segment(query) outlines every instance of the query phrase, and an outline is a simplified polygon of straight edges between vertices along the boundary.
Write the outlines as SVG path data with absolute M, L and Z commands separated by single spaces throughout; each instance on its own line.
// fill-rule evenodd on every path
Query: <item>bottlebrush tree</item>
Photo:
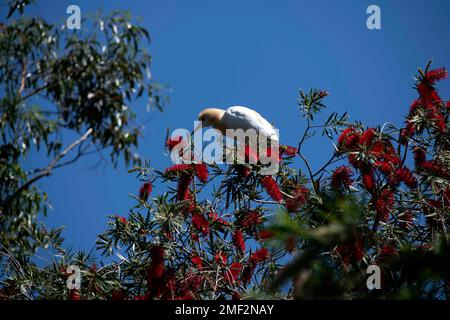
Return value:
M 448 241 L 450 198 L 450 103 L 440 98 L 435 84 L 448 76 L 445 69 L 430 70 L 430 62 L 424 70 L 420 69 L 414 85 L 418 93 L 406 117 L 405 125 L 399 128 L 390 123 L 368 129 L 361 123 L 349 122 L 347 115 L 332 113 L 324 124 L 314 123 L 316 114 L 323 111 L 327 92 L 318 90 L 300 91 L 298 105 L 307 125 L 297 147 L 280 146 L 280 171 L 274 176 L 260 175 L 261 165 L 229 164 L 218 165 L 194 164 L 176 164 L 160 172 L 147 166 L 132 168 L 131 172 L 137 173 L 142 186 L 135 197 L 136 203 L 127 216 L 112 216 L 107 231 L 98 237 L 97 248 L 103 256 L 115 255 L 118 259 L 95 266 L 90 255 L 67 255 L 50 266 L 35 269 L 29 280 L 40 298 L 100 299 L 201 299 L 290 298 L 309 299 L 334 298 L 340 299 L 449 298 L 450 248 Z M 303 147 L 313 135 L 320 132 L 335 143 L 328 161 L 322 165 L 315 164 L 303 151 Z M 83 270 L 81 289 L 69 291 L 64 284 L 68 275 L 65 268 L 75 263 Z M 14 268 L 2 289 L 2 297 L 23 297 L 15 281 Z M 380 289 L 367 288 L 368 268 L 374 265 L 381 269 Z M 183 139 L 167 139 L 166 148 L 170 152 Z M 158 195 L 152 188 L 164 190 Z

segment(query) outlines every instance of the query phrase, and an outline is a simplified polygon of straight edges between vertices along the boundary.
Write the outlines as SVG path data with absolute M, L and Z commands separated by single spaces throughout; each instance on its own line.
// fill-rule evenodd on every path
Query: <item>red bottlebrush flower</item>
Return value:
M 196 164 L 195 167 L 196 175 L 199 180 L 204 183 L 207 182 L 208 178 L 208 168 L 206 164 Z
M 241 164 L 237 164 L 235 167 L 236 171 L 240 177 L 246 178 L 250 175 L 251 171 L 251 170 L 248 166 Z
M 217 264 L 226 265 L 227 263 L 227 257 L 225 253 L 223 252 L 219 252 L 221 253 L 216 254 L 214 258 L 214 259 Z
M 191 237 L 194 241 L 199 241 L 199 238 L 198 234 L 194 233 L 193 234 L 192 232 Z
M 269 256 L 269 252 L 267 248 L 261 248 L 252 254 L 249 259 L 249 263 L 252 264 L 257 264 L 262 262 L 266 260 Z
M 69 300 L 76 301 L 77 301 L 81 300 L 81 296 L 78 290 L 76 289 L 70 289 L 69 292 Z
M 192 215 L 192 221 L 193 225 L 197 230 L 201 232 L 205 235 L 209 233 L 210 228 L 209 227 L 209 223 L 207 219 L 201 214 L 196 213 Z
M 416 187 L 417 183 L 417 181 L 416 179 L 409 169 L 405 167 L 404 167 L 397 169 L 396 175 L 399 180 L 404 182 L 408 187 L 412 188 Z
M 388 175 L 391 173 L 392 173 L 393 168 L 392 167 L 392 163 L 388 161 L 378 161 L 374 163 L 375 167 L 377 167 L 379 171 L 386 175 Z
M 183 301 L 190 300 L 194 300 L 194 298 L 191 293 L 187 293 L 181 296 L 175 297 L 174 301 L 175 300 Z
M 410 106 L 409 114 L 411 115 L 414 114 L 417 109 L 420 105 L 420 101 L 419 99 L 415 99 Z
M 434 70 L 428 71 L 425 75 L 425 79 L 431 83 L 434 83 L 445 79 L 448 77 L 448 73 L 445 68 L 439 68 Z
M 341 134 L 338 139 L 338 145 L 343 148 L 349 150 L 347 149 L 352 149 L 355 147 L 359 140 L 359 134 L 355 128 L 351 127 L 349 127 L 344 130 Z
M 441 133 L 445 133 L 446 129 L 446 123 L 444 115 L 435 108 L 433 106 L 433 108 L 429 110 L 429 117 L 430 119 Z
M 234 291 L 233 291 L 232 295 L 231 293 L 232 299 L 233 300 L 238 301 L 236 300 L 241 300 L 241 296 L 238 292 Z
M 417 91 L 419 92 L 420 98 L 424 103 L 426 107 L 428 107 L 430 102 L 430 98 L 432 94 L 432 91 L 434 91 L 433 87 L 430 84 L 422 82 L 417 85 Z
M 193 272 L 188 272 L 185 277 L 184 281 L 182 281 L 179 291 L 182 295 L 190 294 L 191 295 L 194 293 L 196 293 L 198 289 L 201 285 L 205 278 L 201 275 L 192 273 Z
M 244 252 L 245 252 L 245 243 L 244 239 L 243 234 L 240 230 L 236 230 L 234 234 L 233 235 L 233 242 L 235 246 L 237 251 Z
M 298 150 L 297 148 L 290 146 L 280 146 L 280 156 L 284 156 L 285 155 L 289 157 L 295 156 L 297 154 Z
M 186 171 L 190 171 L 189 172 L 192 170 L 193 166 L 189 164 L 176 164 L 170 167 L 165 170 L 165 173 L 182 173 L 186 174 Z
M 159 246 L 156 246 L 152 247 L 150 252 L 152 261 L 152 263 L 162 263 L 164 259 L 165 252 L 163 247 Z
M 255 210 L 251 210 L 244 213 L 241 213 L 237 222 L 237 224 L 240 228 L 245 229 L 250 229 L 259 224 L 262 222 L 262 217 L 261 213 Z
M 201 269 L 202 267 L 202 261 L 201 257 L 197 256 L 194 256 L 191 258 L 191 262 L 197 267 L 195 268 Z
M 378 220 L 384 222 L 388 221 L 389 217 L 390 210 L 391 210 L 394 204 L 394 193 L 388 189 L 384 189 L 381 193 L 379 197 L 375 200 L 374 204 L 377 215 Z
M 257 153 L 248 145 L 245 145 L 244 149 L 245 163 L 255 164 L 256 163 L 259 161 L 259 157 Z
M 369 172 L 363 174 L 362 179 L 362 180 L 364 186 L 367 191 L 372 192 L 375 186 L 374 175 L 373 171 L 369 171 Z
M 399 217 L 399 227 L 403 229 L 409 229 L 412 225 L 414 220 L 414 216 L 412 212 L 410 211 L 408 211 L 403 214 L 403 215 Z
M 125 217 L 121 217 L 116 215 L 116 219 L 121 223 L 125 225 L 129 223 L 128 222 L 126 218 Z
M 397 256 L 398 256 L 398 252 L 397 249 L 389 245 L 385 245 L 381 248 L 380 248 L 378 253 L 379 259 L 380 260 L 382 261 L 390 257 Z
M 420 148 L 416 147 L 414 150 L 414 159 L 416 167 L 421 166 L 426 160 L 426 154 L 424 150 Z
M 208 215 L 208 216 L 212 223 L 218 224 L 218 226 L 219 230 L 223 230 L 222 226 L 229 226 L 230 224 L 229 222 L 219 217 L 217 213 L 213 212 L 210 212 Z
M 289 236 L 287 240 L 285 245 L 285 249 L 289 252 L 291 253 L 296 249 L 297 243 L 297 237 L 295 236 Z
M 341 188 L 347 188 L 353 183 L 353 179 L 351 177 L 353 174 L 351 169 L 347 166 L 341 166 L 337 168 L 336 168 L 333 173 L 331 179 L 331 184 L 333 188 L 337 190 Z
M 245 267 L 242 272 L 242 281 L 244 285 L 245 285 L 250 282 L 252 275 L 253 277 L 254 268 L 255 270 L 255 265 L 253 264 L 252 264 L 245 266 Z
M 424 161 L 421 165 L 420 167 L 424 170 L 425 170 L 436 176 L 444 177 L 448 177 L 448 175 L 449 175 L 447 170 L 437 163 L 435 161 L 431 160 L 432 161 Z
M 363 146 L 366 147 L 370 146 L 376 136 L 376 131 L 374 128 L 370 128 L 363 132 L 359 138 L 359 139 L 358 143 Z
M 261 241 L 262 240 L 267 240 L 272 238 L 273 237 L 273 233 L 271 231 L 267 230 L 264 230 L 260 231 L 257 235 L 257 239 Z
M 408 120 L 406 122 L 406 126 L 405 128 L 401 130 L 400 143 L 404 145 L 408 144 L 408 138 L 412 137 L 415 133 L 415 129 L 414 124 L 412 121 Z
M 273 200 L 278 202 L 282 201 L 283 197 L 281 193 L 278 185 L 274 178 L 271 176 L 264 176 L 261 180 L 262 185 Z
M 111 297 L 111 300 L 124 300 L 126 299 L 126 295 L 124 291 L 120 289 L 115 289 L 117 290 L 113 290 Z
M 145 182 L 141 187 L 139 191 L 139 199 L 144 202 L 147 202 L 149 196 L 152 191 L 152 184 L 149 182 Z
M 233 262 L 229 267 L 225 274 L 225 279 L 228 283 L 232 284 L 237 281 L 242 270 L 242 266 L 241 264 L 237 262 Z
M 180 201 L 189 200 L 190 198 L 190 191 L 189 187 L 192 181 L 193 177 L 191 174 L 183 174 L 179 179 L 177 189 L 177 200 Z
M 147 281 L 148 293 L 150 297 L 159 297 L 164 289 L 164 285 L 166 282 L 164 278 L 165 271 L 164 258 L 164 249 L 160 246 L 153 246 L 150 251 L 151 255 L 151 263 L 147 271 Z
M 339 255 L 343 261 L 344 265 L 348 266 L 351 263 L 356 263 L 361 261 L 364 257 L 364 250 L 363 241 L 361 237 L 359 237 L 356 241 L 349 243 L 345 243 L 337 246 L 335 250 Z
M 297 186 L 292 195 L 292 198 L 288 197 L 285 197 L 285 202 L 286 210 L 291 213 L 297 211 L 300 206 L 306 203 L 309 198 L 309 191 L 306 187 L 299 185 L 301 186 Z
M 166 148 L 170 151 L 172 151 L 175 147 L 176 146 L 181 143 L 183 139 L 182 136 L 179 136 L 172 139 L 172 138 L 167 139 L 166 142 Z

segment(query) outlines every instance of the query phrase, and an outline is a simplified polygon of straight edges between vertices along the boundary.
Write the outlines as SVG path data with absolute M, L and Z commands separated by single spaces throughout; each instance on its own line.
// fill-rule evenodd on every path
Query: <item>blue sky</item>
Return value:
M 388 121 L 400 125 L 415 94 L 412 80 L 418 66 L 424 66 L 429 58 L 433 58 L 435 67 L 450 66 L 450 34 L 450 1 L 399 1 L 330 0 L 326 1 L 173 1 L 80 1 L 40 1 L 27 12 L 31 15 L 39 15 L 53 22 L 63 22 L 66 16 L 66 8 L 71 4 L 79 5 L 83 14 L 96 11 L 129 10 L 134 17 L 142 17 L 142 25 L 149 29 L 152 39 L 149 49 L 153 57 L 152 74 L 157 81 L 168 84 L 172 89 L 171 102 L 163 113 L 156 112 L 149 114 L 139 111 L 139 120 L 151 119 L 146 128 L 138 153 L 145 159 L 149 159 L 153 168 L 162 169 L 170 165 L 170 160 L 164 153 L 163 145 L 167 128 L 192 128 L 192 122 L 203 108 L 242 105 L 254 108 L 278 127 L 282 144 L 296 145 L 304 125 L 296 106 L 298 88 L 320 87 L 331 92 L 327 102 L 329 111 L 348 112 L 353 120 L 360 120 L 369 125 L 377 125 Z M 129 208 L 134 204 L 128 193 L 137 193 L 140 184 L 123 165 L 114 170 L 110 165 L 92 169 L 98 158 L 89 157 L 70 167 L 58 170 L 51 178 L 39 182 L 39 186 L 48 192 L 53 208 L 45 222 L 51 226 L 66 225 L 64 235 L 69 246 L 78 249 L 89 249 L 95 244 L 96 236 L 106 229 L 107 214 L 127 215 Z M 305 151 L 317 168 L 332 151 L 332 145 L 324 139 L 307 145 Z M 372 3 L 381 7 L 382 30 L 368 30 L 366 26 L 366 9 Z M 134 105 L 136 110 L 143 110 L 145 106 L 143 102 Z M 27 161 L 31 166 L 39 159 L 31 157 Z M 445 98 L 449 90 L 442 86 L 441 91 Z

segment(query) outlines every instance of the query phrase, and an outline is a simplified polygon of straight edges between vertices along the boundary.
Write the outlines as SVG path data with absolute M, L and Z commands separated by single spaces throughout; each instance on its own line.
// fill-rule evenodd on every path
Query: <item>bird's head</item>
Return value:
M 225 110 L 214 108 L 209 108 L 205 109 L 199 114 L 198 119 L 200 122 L 191 134 L 194 134 L 201 127 L 212 127 L 220 131 L 222 131 L 224 127 L 222 123 L 221 124 L 221 120 L 225 112 Z
M 202 122 L 202 126 L 204 127 L 208 127 L 213 126 L 211 127 L 217 128 L 223 115 L 225 111 L 221 109 L 213 108 L 207 108 L 200 112 L 199 117 L 198 115 L 198 120 Z

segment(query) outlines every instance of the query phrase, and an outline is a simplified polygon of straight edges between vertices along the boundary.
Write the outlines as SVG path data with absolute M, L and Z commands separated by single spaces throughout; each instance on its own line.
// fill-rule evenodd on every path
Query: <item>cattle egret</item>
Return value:
M 234 130 L 241 129 L 245 131 L 249 129 L 254 129 L 259 134 L 264 136 L 269 139 L 278 142 L 279 138 L 277 132 L 271 124 L 257 112 L 249 108 L 241 106 L 232 106 L 225 110 L 214 108 L 208 108 L 200 112 L 198 119 L 202 122 L 193 130 L 195 131 L 199 129 L 200 125 L 207 127 L 211 126 L 222 133 L 225 137 L 227 129 L 232 129 Z

